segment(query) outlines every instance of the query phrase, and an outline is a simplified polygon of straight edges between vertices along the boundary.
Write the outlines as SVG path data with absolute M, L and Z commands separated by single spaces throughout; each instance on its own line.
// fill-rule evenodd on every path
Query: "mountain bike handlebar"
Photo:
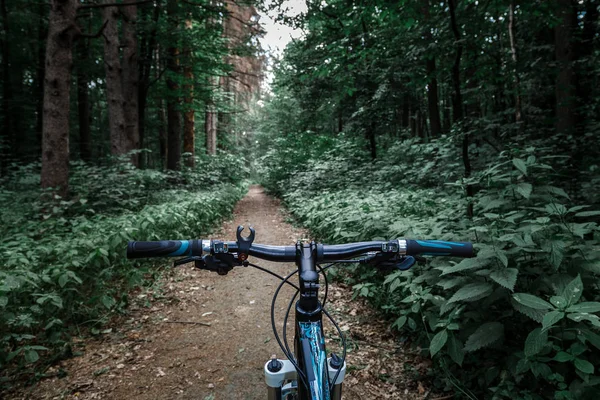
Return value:
M 186 256 L 199 256 L 217 253 L 238 253 L 243 250 L 248 255 L 271 261 L 288 262 L 294 261 L 296 257 L 296 246 L 277 246 L 252 243 L 248 249 L 240 249 L 241 245 L 234 241 L 192 240 L 171 240 L 169 241 L 129 241 L 127 249 L 127 258 L 173 257 Z M 317 244 L 317 258 L 321 261 L 329 261 L 353 257 L 369 252 L 380 251 L 388 253 L 392 252 L 401 255 L 417 256 L 421 255 L 462 257 L 467 258 L 474 256 L 472 242 L 455 242 L 432 240 L 397 239 L 389 241 L 379 241 L 359 242 L 335 245 Z

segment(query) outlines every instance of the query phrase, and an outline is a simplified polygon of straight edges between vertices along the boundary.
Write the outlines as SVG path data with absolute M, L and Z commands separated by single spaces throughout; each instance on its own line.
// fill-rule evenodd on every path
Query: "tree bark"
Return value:
M 159 147 L 161 166 L 163 169 L 166 165 L 167 155 L 168 157 L 167 135 L 168 127 L 167 114 L 164 100 L 160 100 L 159 105 L 159 115 L 160 123 L 158 133 Z
M 454 63 L 452 67 L 452 78 L 454 91 L 453 102 L 453 107 L 454 121 L 458 122 L 463 119 L 462 96 L 461 92 L 460 71 L 460 64 L 463 48 L 461 42 L 461 36 L 457 25 L 455 13 L 455 0 L 448 0 L 448 4 L 450 16 L 451 29 L 454 35 L 456 48 L 456 54 Z M 462 154 L 464 169 L 464 175 L 465 179 L 469 179 L 471 175 L 472 171 L 469 153 L 469 135 L 466 131 L 463 136 L 462 147 Z M 472 198 L 474 195 L 474 189 L 472 185 L 466 184 L 467 208 L 467 217 L 473 218 L 473 209 Z
M 432 137 L 438 137 L 441 133 L 441 124 L 439 108 L 438 89 L 438 85 L 436 75 L 436 66 L 435 57 L 432 55 L 425 55 L 426 59 L 426 71 L 428 80 L 427 91 L 430 126 L 430 132 Z M 422 7 L 426 28 L 424 33 L 425 43 L 427 45 L 433 41 L 431 31 L 427 25 L 430 16 L 429 7 L 429 0 L 423 0 L 423 7 Z
M 38 27 L 38 46 L 37 51 L 38 63 L 36 73 L 36 132 L 37 146 L 39 146 L 39 154 L 41 154 L 42 142 L 43 118 L 44 86 L 45 63 L 46 49 L 47 27 L 44 16 L 46 12 L 46 5 L 41 3 L 39 7 L 40 17 Z
M 77 46 L 80 59 L 80 63 L 77 69 L 77 85 L 78 107 L 79 135 L 79 144 L 80 156 L 83 161 L 89 162 L 91 159 L 91 118 L 89 96 L 89 78 L 86 71 L 88 67 L 86 63 L 89 58 L 89 41 L 80 40 Z
M 138 104 L 139 76 L 138 60 L 137 19 L 137 5 L 125 5 L 137 1 L 135 0 L 125 0 L 124 5 L 121 10 L 123 17 L 122 29 L 123 33 L 123 49 L 122 74 L 123 82 L 122 86 L 123 94 L 123 110 L 125 125 L 125 130 L 126 148 L 127 152 L 140 149 L 139 122 Z M 132 163 L 139 167 L 139 155 L 137 154 L 132 156 Z
M 50 7 L 46 60 L 44 100 L 44 115 L 42 157 L 41 184 L 42 188 L 55 188 L 61 196 L 65 196 L 68 190 L 69 158 L 69 126 L 70 84 L 72 60 L 72 50 L 73 42 L 77 33 L 76 20 L 76 13 L 78 5 L 78 0 L 52 0 Z
M 573 131 L 574 124 L 575 91 L 574 84 L 573 61 L 574 49 L 572 43 L 574 26 L 576 18 L 573 6 L 571 0 L 558 0 L 559 16 L 561 21 L 555 28 L 555 55 L 559 70 L 556 81 L 555 91 L 556 99 L 556 129 L 558 133 L 568 133 Z
M 205 120 L 206 147 L 207 155 L 215 155 L 217 146 L 217 115 L 214 104 L 211 102 L 206 103 Z
M 2 113 L 3 121 L 0 139 L 0 159 L 1 157 L 0 174 L 6 168 L 11 152 L 13 132 L 11 109 L 11 104 L 13 100 L 12 85 L 10 65 L 10 43 L 11 39 L 9 36 L 10 32 L 8 22 L 8 13 L 6 5 L 6 0 L 0 0 L 0 12 L 3 31 L 0 37 L 0 45 L 2 53 L 2 72 L 3 84 Z
M 179 60 L 179 51 L 176 38 L 171 38 L 170 45 L 167 50 L 167 68 L 170 74 L 167 80 L 167 87 L 169 92 L 167 106 L 168 138 L 167 169 L 175 170 L 179 170 L 181 166 L 181 130 L 180 99 L 179 86 L 174 78 L 180 73 Z M 177 31 L 178 23 L 177 14 L 178 0 L 168 0 L 167 11 L 170 27 L 173 32 Z
M 184 76 L 186 83 L 184 87 L 185 98 L 184 99 L 185 107 L 183 132 L 184 130 L 183 143 L 184 152 L 188 154 L 185 160 L 186 166 L 193 168 L 195 165 L 195 112 L 193 106 L 194 94 L 192 64 L 193 60 L 191 54 L 191 50 L 187 49 L 186 65 L 184 69 Z M 186 29 L 192 29 L 192 22 L 189 18 L 186 22 Z
M 370 152 L 372 160 L 375 160 L 377 156 L 377 150 L 375 134 L 375 122 L 371 122 L 367 129 L 367 132 L 366 132 L 369 143 Z
M 111 148 L 111 154 L 117 156 L 127 153 L 128 149 L 126 141 L 126 134 L 124 108 L 123 87 L 123 73 L 120 60 L 118 22 L 119 11 L 117 7 L 107 7 L 103 9 L 103 13 L 106 24 L 104 31 L 104 61 L 106 76 L 106 92 L 108 105 L 109 125 Z M 104 0 L 106 4 L 113 0 Z
M 516 43 L 515 37 L 514 16 L 515 11 L 514 8 L 514 1 L 511 1 L 509 8 L 509 21 L 508 28 L 510 41 L 511 51 L 511 57 L 513 62 L 514 74 L 515 107 L 515 122 L 520 123 L 522 120 L 522 111 L 520 91 L 520 80 L 517 67 L 518 63 Z
M 138 121 L 139 143 L 140 148 L 145 148 L 145 121 L 147 100 L 150 84 L 150 78 L 151 68 L 153 64 L 153 56 L 158 50 L 157 42 L 156 38 L 158 22 L 161 9 L 160 4 L 155 4 L 153 12 L 153 27 L 148 38 L 144 37 L 142 40 L 142 44 L 140 53 L 143 58 L 139 63 L 140 75 L 140 80 L 138 88 Z M 145 166 L 146 154 L 142 152 L 140 159 L 140 167 Z M 161 156 L 166 155 L 166 150 L 163 155 L 161 151 Z M 157 72 L 160 66 L 161 65 L 157 65 Z M 163 162 L 166 158 L 162 158 Z M 158 60 L 158 56 L 155 58 Z

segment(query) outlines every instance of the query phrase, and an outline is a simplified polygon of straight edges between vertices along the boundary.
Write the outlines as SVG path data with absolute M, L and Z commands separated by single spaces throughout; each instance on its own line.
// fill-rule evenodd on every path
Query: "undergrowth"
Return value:
M 272 138 L 270 149 L 264 152 L 258 167 L 264 186 L 284 199 L 287 206 L 301 223 L 311 230 L 316 239 L 332 243 L 399 237 L 474 241 L 477 252 L 476 258 L 462 260 L 439 257 L 408 271 L 382 276 L 374 270 L 360 266 L 348 267 L 352 272 L 350 280 L 356 295 L 366 297 L 390 317 L 393 328 L 401 331 L 434 360 L 433 372 L 439 390 L 454 391 L 456 398 L 533 399 L 593 399 L 600 394 L 600 373 L 596 367 L 600 362 L 600 291 L 597 284 L 600 271 L 600 249 L 596 193 L 597 185 L 593 179 L 583 184 L 590 192 L 571 193 L 559 171 L 565 171 L 568 158 L 555 155 L 558 147 L 533 141 L 526 147 L 515 145 L 512 152 L 496 152 L 480 143 L 477 150 L 487 152 L 474 160 L 475 174 L 467 181 L 463 177 L 459 133 L 423 144 L 410 139 L 389 145 L 374 162 L 368 158 L 362 141 L 340 135 L 336 137 L 306 133 Z M 467 182 L 474 186 L 476 195 L 469 199 L 464 195 Z M 466 217 L 467 202 L 475 206 L 473 219 Z
M 124 312 L 128 302 L 128 290 L 146 283 L 152 262 L 133 262 L 125 259 L 127 240 L 153 240 L 197 238 L 205 236 L 218 221 L 230 214 L 235 204 L 245 193 L 244 172 L 231 168 L 234 158 L 224 157 L 203 160 L 195 170 L 166 173 L 153 170 L 138 170 L 124 164 L 102 167 L 79 164 L 73 166 L 69 198 L 48 200 L 38 188 L 39 176 L 36 164 L 18 168 L 0 186 L 0 359 L 1 378 L 4 384 L 23 378 L 41 377 L 46 367 L 58 359 L 70 356 L 70 340 L 80 326 L 100 326 L 116 312 Z

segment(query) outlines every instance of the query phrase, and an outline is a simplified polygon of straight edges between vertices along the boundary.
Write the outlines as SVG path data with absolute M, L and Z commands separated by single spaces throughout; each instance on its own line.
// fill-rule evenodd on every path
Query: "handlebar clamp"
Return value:
M 238 260 L 242 262 L 246 261 L 248 257 L 250 249 L 255 237 L 255 231 L 253 227 L 249 227 L 250 235 L 246 237 L 242 237 L 241 233 L 244 229 L 243 224 L 237 227 L 236 235 L 238 247 Z

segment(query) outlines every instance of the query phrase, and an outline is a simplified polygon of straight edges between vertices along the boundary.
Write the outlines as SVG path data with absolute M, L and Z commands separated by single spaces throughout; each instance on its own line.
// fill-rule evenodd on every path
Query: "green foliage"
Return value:
M 232 165 L 233 158 L 223 157 L 202 163 L 197 170 L 180 173 L 163 173 L 151 170 L 138 170 L 126 165 L 102 168 L 80 164 L 74 168 L 72 195 L 69 199 L 43 200 L 43 193 L 36 189 L 39 178 L 30 167 L 25 167 L 7 179 L 0 188 L 0 197 L 13 198 L 15 202 L 3 202 L 0 211 L 0 260 L 0 368 L 7 374 L 15 373 L 15 368 L 28 370 L 61 356 L 65 343 L 70 342 L 74 324 L 101 324 L 115 312 L 122 312 L 126 306 L 128 289 L 144 283 L 150 262 L 133 262 L 125 259 L 127 240 L 151 240 L 200 238 L 217 222 L 231 213 L 233 206 L 243 195 L 242 177 Z
M 410 140 L 393 144 L 374 162 L 368 162 L 362 141 L 342 135 L 333 137 L 307 132 L 276 137 L 261 159 L 263 184 L 282 197 L 299 222 L 309 228 L 317 239 L 331 243 L 401 237 L 449 240 L 470 240 L 476 242 L 477 258 L 463 260 L 436 258 L 407 272 L 394 272 L 385 278 L 372 269 L 355 266 L 346 268 L 351 274 L 343 278 L 353 285 L 355 295 L 365 297 L 388 314 L 393 328 L 404 332 L 431 355 L 442 376 L 450 370 L 446 384 L 459 385 L 461 393 L 472 391 L 483 397 L 508 398 L 582 398 L 596 394 L 597 370 L 593 366 L 599 363 L 600 293 L 597 288 L 600 257 L 596 215 L 589 206 L 573 204 L 554 171 L 563 161 L 554 156 L 552 148 L 530 147 L 519 151 L 516 158 L 513 153 L 488 154 L 490 160 L 469 180 L 479 189 L 473 199 L 475 214 L 472 220 L 464 217 L 463 180 L 452 167 L 460 150 L 456 137 L 448 137 L 422 144 Z

